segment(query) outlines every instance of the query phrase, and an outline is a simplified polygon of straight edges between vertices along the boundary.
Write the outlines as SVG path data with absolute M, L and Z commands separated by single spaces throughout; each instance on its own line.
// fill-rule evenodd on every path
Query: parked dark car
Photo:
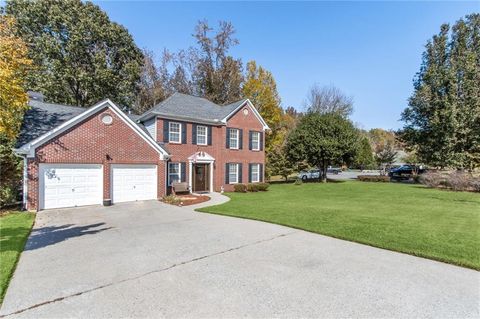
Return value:
M 336 175 L 342 172 L 342 169 L 340 168 L 329 166 L 327 169 L 327 173 L 331 174 L 335 174 Z
M 413 177 L 415 170 L 417 174 L 423 174 L 426 170 L 421 166 L 406 165 L 402 165 L 402 166 L 395 168 L 391 169 L 388 174 L 391 180 L 408 180 Z

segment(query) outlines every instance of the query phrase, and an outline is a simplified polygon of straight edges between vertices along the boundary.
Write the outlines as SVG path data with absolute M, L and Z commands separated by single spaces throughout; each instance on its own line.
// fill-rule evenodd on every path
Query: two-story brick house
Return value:
M 47 103 L 38 94 L 30 102 L 30 109 L 25 115 L 17 145 L 16 153 L 24 157 L 24 203 L 26 208 L 32 210 L 98 204 L 107 204 L 127 201 L 159 199 L 170 191 L 170 185 L 175 181 L 187 182 L 193 192 L 232 191 L 234 183 L 262 182 L 264 178 L 264 165 L 265 161 L 264 142 L 267 125 L 249 100 L 244 100 L 224 106 L 218 105 L 202 98 L 176 93 L 141 116 L 126 114 L 109 100 L 102 101 L 88 109 Z

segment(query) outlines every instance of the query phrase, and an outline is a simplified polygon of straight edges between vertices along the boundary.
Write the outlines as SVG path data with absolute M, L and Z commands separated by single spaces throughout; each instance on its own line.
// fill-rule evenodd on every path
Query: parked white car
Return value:
M 302 171 L 298 174 L 298 178 L 303 180 L 304 181 L 311 179 L 318 179 L 320 176 L 320 170 L 316 169 L 312 169 L 307 171 Z

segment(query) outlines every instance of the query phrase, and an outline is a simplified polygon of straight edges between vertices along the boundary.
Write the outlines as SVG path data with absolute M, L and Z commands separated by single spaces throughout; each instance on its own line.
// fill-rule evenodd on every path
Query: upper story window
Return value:
M 260 151 L 260 132 L 252 132 L 251 139 L 252 150 L 258 151 L 259 149 Z
M 172 143 L 181 143 L 181 124 L 176 122 L 169 122 L 169 142 Z
M 229 141 L 229 148 L 234 149 L 239 149 L 239 130 L 237 129 L 229 129 L 230 134 Z
M 206 126 L 203 126 L 197 125 L 196 130 L 196 143 L 199 145 L 207 145 L 207 135 L 208 130 Z

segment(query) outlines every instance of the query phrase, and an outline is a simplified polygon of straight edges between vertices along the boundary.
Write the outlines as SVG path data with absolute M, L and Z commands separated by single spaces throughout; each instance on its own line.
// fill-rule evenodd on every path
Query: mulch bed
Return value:
M 210 197 L 202 195 L 198 196 L 196 195 L 192 195 L 188 194 L 190 195 L 177 195 L 181 200 L 181 206 L 185 206 L 197 204 L 210 200 Z

